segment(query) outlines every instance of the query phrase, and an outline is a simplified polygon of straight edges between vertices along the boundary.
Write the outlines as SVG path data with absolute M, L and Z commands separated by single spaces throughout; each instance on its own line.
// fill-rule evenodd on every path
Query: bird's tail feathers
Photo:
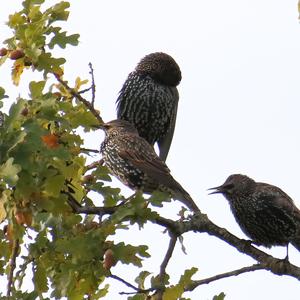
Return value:
M 194 213 L 200 212 L 200 210 L 194 201 L 188 193 L 184 190 L 177 193 L 176 194 L 174 198 L 175 198 L 179 201 L 186 205 L 191 211 L 196 212 Z

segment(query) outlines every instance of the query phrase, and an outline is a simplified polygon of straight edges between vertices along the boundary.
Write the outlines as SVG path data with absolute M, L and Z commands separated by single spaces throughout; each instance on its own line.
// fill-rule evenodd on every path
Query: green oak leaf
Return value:
M 15 184 L 18 180 L 19 178 L 17 174 L 21 171 L 21 167 L 19 165 L 15 164 L 13 164 L 14 159 L 13 158 L 9 158 L 5 163 L 0 166 L 0 178 L 3 178 L 4 181 L 11 185 Z

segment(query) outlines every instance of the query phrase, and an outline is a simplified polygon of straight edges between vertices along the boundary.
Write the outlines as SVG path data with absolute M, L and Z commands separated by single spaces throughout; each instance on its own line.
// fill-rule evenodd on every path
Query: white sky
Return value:
M 179 87 L 180 102 L 174 139 L 167 162 L 175 178 L 188 190 L 203 212 L 207 213 L 211 220 L 240 237 L 246 238 L 234 220 L 226 201 L 221 195 L 207 196 L 207 188 L 221 184 L 232 173 L 246 174 L 258 181 L 264 181 L 278 186 L 288 193 L 300 208 L 299 176 L 300 172 L 300 104 L 300 82 L 299 78 L 300 62 L 300 25 L 298 21 L 297 1 L 264 0 L 190 1 L 169 0 L 161 1 L 122 0 L 100 1 L 72 1 L 70 21 L 67 26 L 69 33 L 81 33 L 80 47 L 69 47 L 62 55 L 67 57 L 68 62 L 65 68 L 65 79 L 74 80 L 78 75 L 83 78 L 88 77 L 88 62 L 92 62 L 95 70 L 97 89 L 97 107 L 101 109 L 102 117 L 107 121 L 115 118 L 115 102 L 118 93 L 127 75 L 144 55 L 156 51 L 163 51 L 172 55 L 181 67 L 183 78 Z M 167 270 L 175 282 L 187 267 L 198 266 L 199 272 L 192 278 L 199 279 L 253 264 L 253 260 L 239 253 L 227 244 L 205 234 L 189 234 L 184 235 L 188 255 L 183 255 L 178 245 Z M 185 295 L 194 299 L 209 299 L 223 291 L 229 300 L 276 299 L 295 300 L 300 293 L 300 284 L 297 280 L 286 276 L 280 277 L 264 271 L 256 272 L 211 283 Z M 150 249 L 153 258 L 145 263 L 145 270 L 157 273 L 168 243 L 160 227 L 147 226 L 143 231 L 130 230 L 119 235 L 132 244 L 152 242 Z M 18 93 L 25 97 L 28 93 L 25 84 L 17 88 L 9 87 L 9 66 L 0 69 L 0 85 L 6 87 L 8 94 L 12 96 L 11 102 Z M 132 282 L 140 270 L 130 266 L 117 266 L 112 271 Z M 0 12 L 1 29 L 9 13 L 19 9 L 22 1 L 10 1 Z M 113 281 L 113 291 L 107 299 L 126 299 L 117 293 L 130 290 L 126 287 Z M 101 133 L 94 133 L 86 138 L 87 146 L 97 149 L 102 141 Z M 175 216 L 178 206 L 171 202 L 159 211 L 166 216 Z M 268 250 L 262 247 L 264 251 L 282 259 L 285 255 L 285 248 L 279 247 Z M 290 261 L 300 266 L 300 253 L 290 246 Z M 0 41 L 8 37 L 8 30 L 0 29 Z M 99 141 L 95 141 L 95 134 L 99 134 Z

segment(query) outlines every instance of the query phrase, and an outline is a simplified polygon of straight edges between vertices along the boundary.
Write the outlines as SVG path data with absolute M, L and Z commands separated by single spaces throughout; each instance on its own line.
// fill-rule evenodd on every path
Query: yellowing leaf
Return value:
M 31 20 L 37 20 L 41 18 L 42 14 L 40 11 L 40 6 L 34 6 L 30 7 L 30 12 L 29 10 L 28 16 L 30 19 Z
M 75 81 L 75 85 L 74 89 L 75 91 L 79 91 L 82 85 L 87 84 L 88 82 L 88 80 L 81 80 L 80 77 L 77 77 Z
M 1 196 L 0 201 L 0 222 L 1 224 L 4 219 L 5 219 L 7 215 L 4 205 L 8 198 L 8 195 L 6 195 L 10 192 L 8 191 L 4 191 Z
M 175 285 L 177 286 L 172 286 L 166 289 L 163 295 L 163 300 L 177 300 L 183 294 L 184 290 L 182 286 L 181 286 Z
M 22 74 L 24 69 L 24 65 L 23 61 L 16 61 L 14 64 L 12 71 L 12 79 L 13 83 L 17 86 L 19 84 L 21 75 Z
M 54 149 L 58 147 L 59 147 L 59 140 L 57 136 L 58 135 L 51 134 L 47 134 L 49 135 L 45 135 L 41 137 L 43 141 L 48 148 Z
M 12 185 L 16 183 L 17 182 L 19 178 L 17 174 L 21 171 L 21 167 L 19 165 L 15 164 L 13 164 L 13 158 L 9 158 L 5 163 L 0 166 L 0 178 L 3 178 L 7 183 Z
M 178 284 L 168 287 L 165 291 L 163 296 L 163 300 L 175 300 L 179 298 L 184 292 L 184 288 L 191 283 L 192 283 L 191 277 L 196 273 L 198 269 L 194 267 L 193 268 L 185 270 L 184 274 L 181 277 Z
M 191 278 L 198 270 L 197 268 L 193 267 L 190 269 L 185 270 L 184 274 L 181 277 L 179 283 L 183 285 L 184 287 L 192 282 Z
M 65 21 L 68 19 L 69 13 L 66 9 L 70 7 L 70 3 L 68 2 L 62 1 L 48 9 L 46 12 L 47 13 L 51 16 L 52 22 L 58 20 Z
M 26 11 L 30 9 L 35 5 L 44 3 L 45 0 L 24 0 L 22 4 Z
M 35 286 L 35 290 L 41 293 L 41 292 L 45 292 L 48 290 L 46 273 L 45 269 L 44 269 L 40 263 L 36 266 L 33 278 L 34 286 Z
M 31 82 L 30 82 L 29 86 L 32 99 L 39 97 L 43 96 L 42 95 L 43 90 L 45 86 L 46 81 L 42 81 L 36 82 L 37 81 L 33 81 Z
M 60 191 L 64 188 L 63 187 L 65 180 L 63 176 L 61 175 L 57 175 L 49 178 L 47 178 L 45 185 L 45 190 L 47 193 L 47 194 L 52 196 L 57 197 L 60 195 Z
M 23 16 L 21 12 L 20 12 L 13 14 L 9 16 L 9 19 L 8 26 L 12 28 L 16 26 L 19 26 L 25 23 L 26 19 L 24 15 Z

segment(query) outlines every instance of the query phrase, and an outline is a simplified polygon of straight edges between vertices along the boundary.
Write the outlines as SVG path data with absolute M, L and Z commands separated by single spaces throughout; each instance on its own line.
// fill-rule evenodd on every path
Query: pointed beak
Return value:
M 210 188 L 209 187 L 208 191 L 212 190 L 213 191 L 208 194 L 209 195 L 215 194 L 222 193 L 224 192 L 224 188 L 222 184 L 221 186 Z

